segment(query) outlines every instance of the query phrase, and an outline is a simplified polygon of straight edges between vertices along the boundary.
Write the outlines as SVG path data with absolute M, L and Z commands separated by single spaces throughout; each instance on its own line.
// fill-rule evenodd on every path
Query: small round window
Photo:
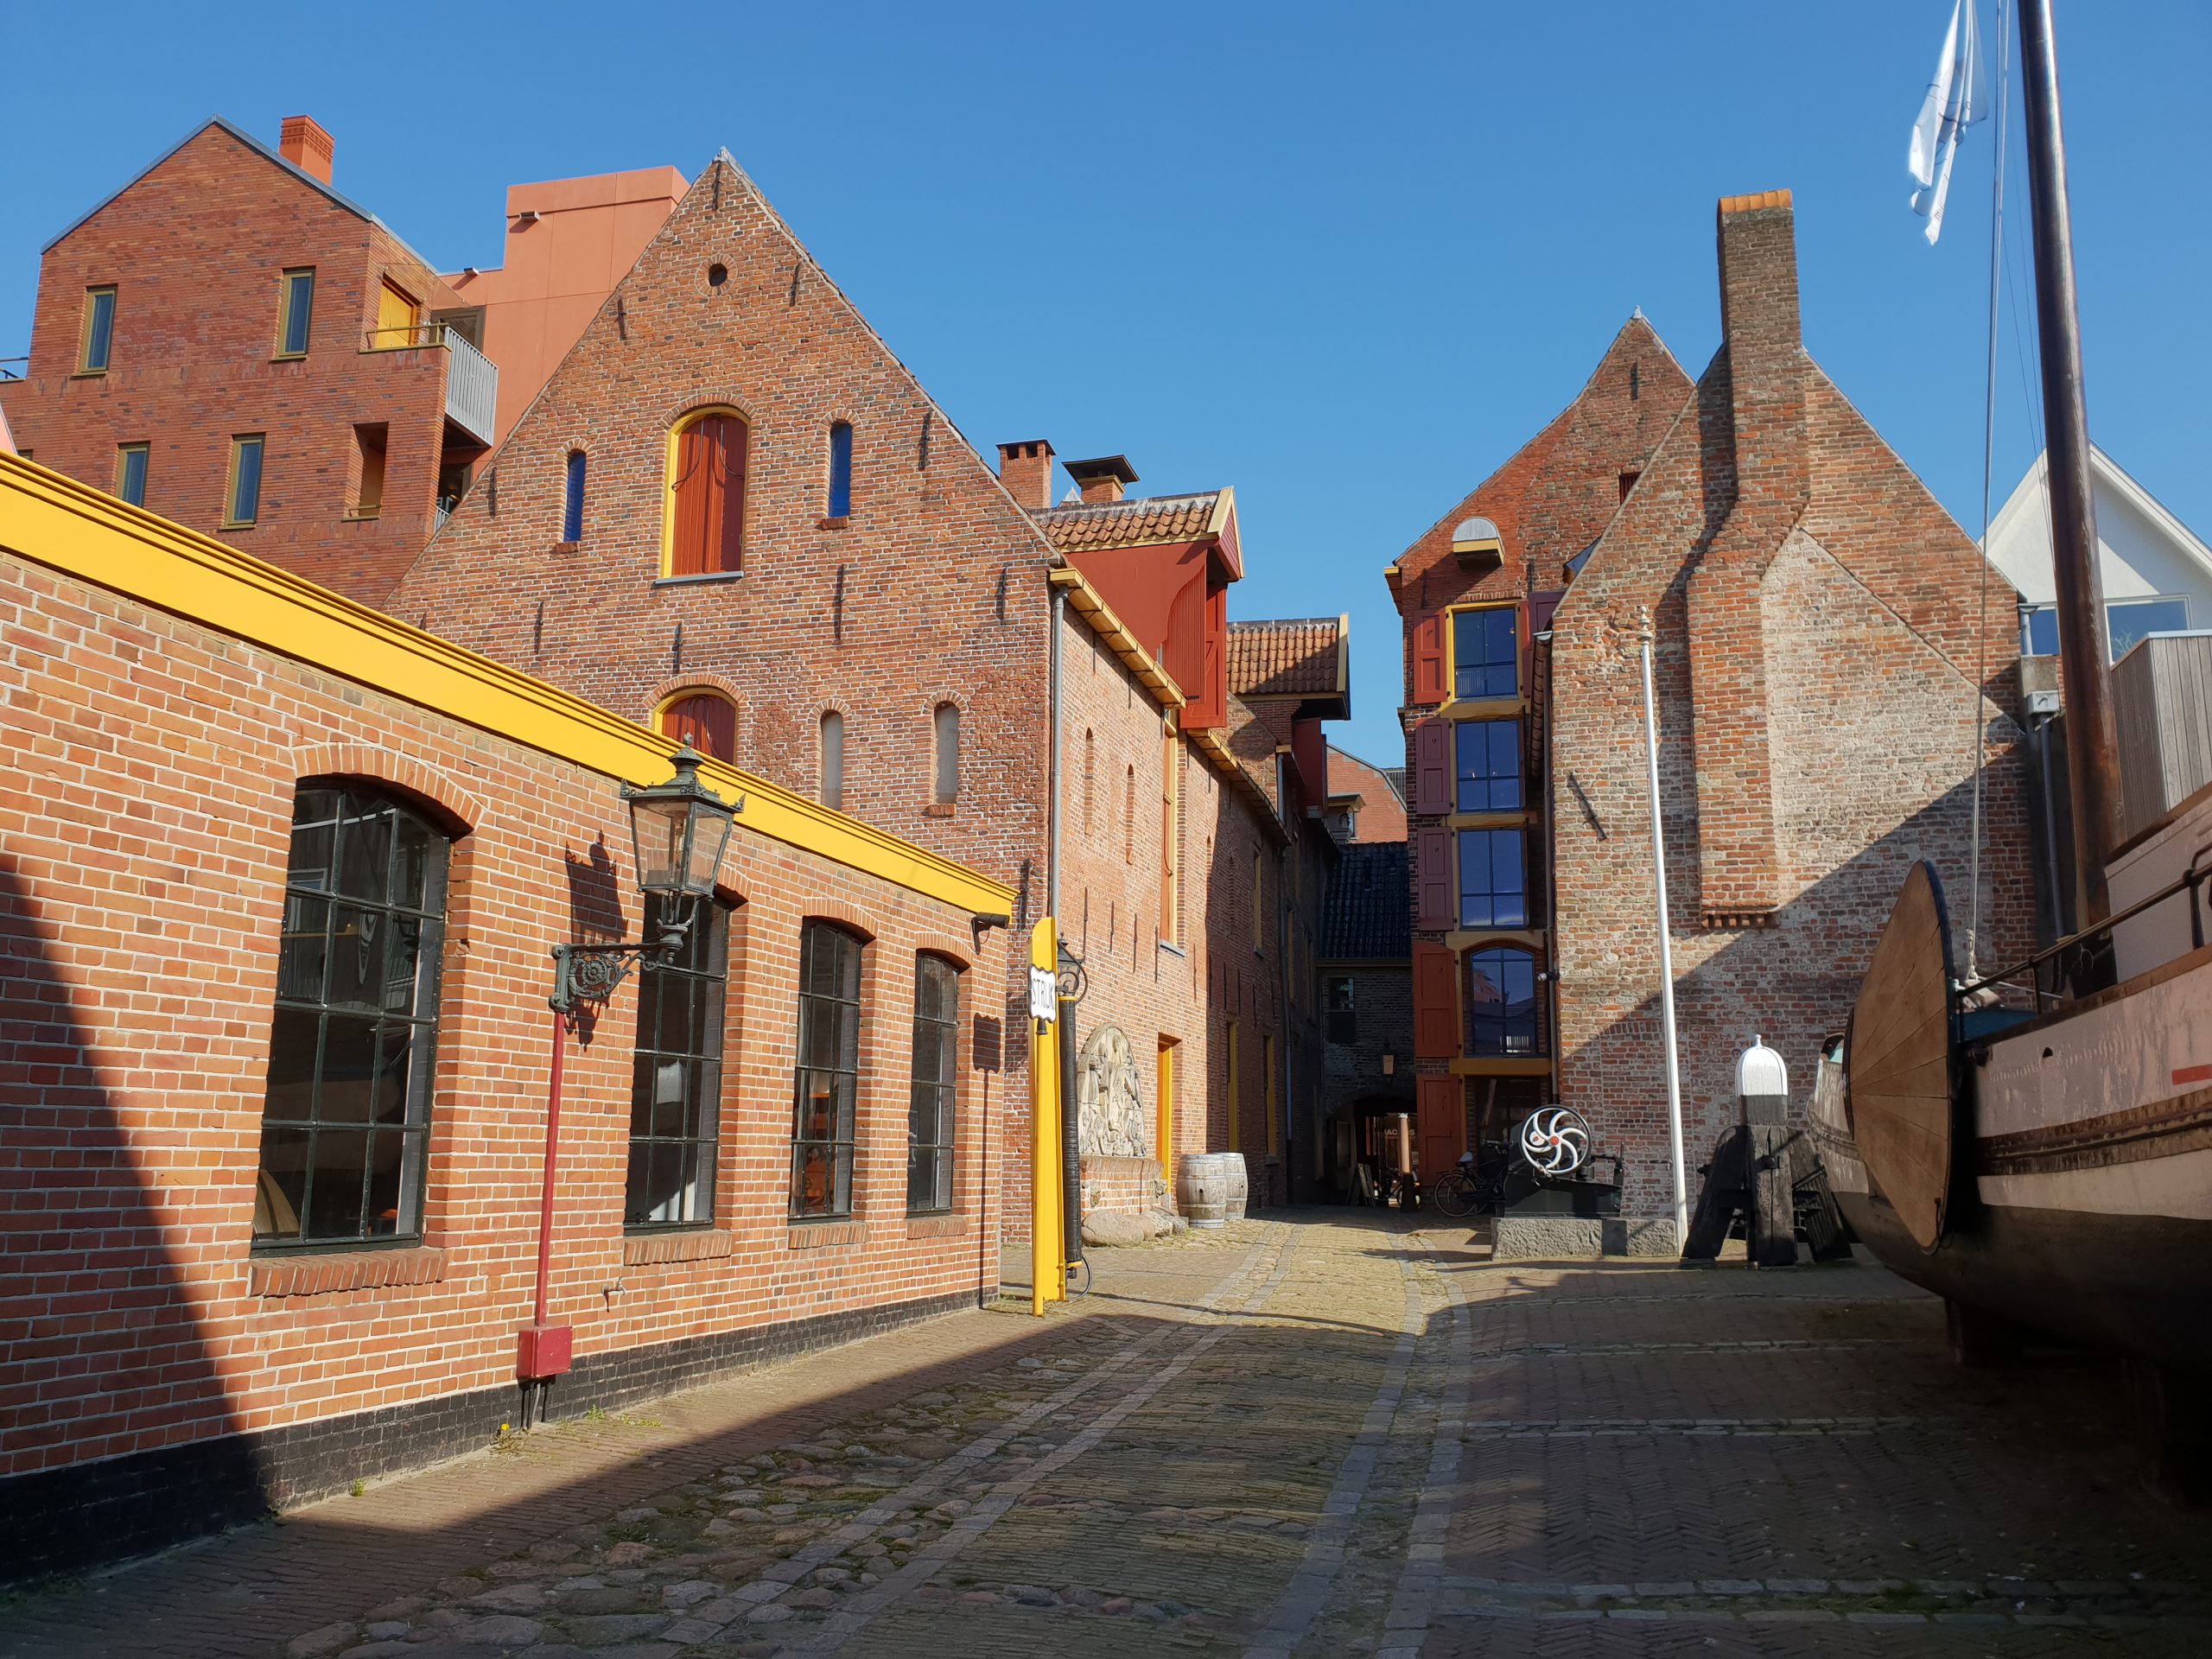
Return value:
M 727 282 L 728 273 L 725 264 L 719 263 L 715 263 L 709 266 L 707 274 L 707 279 L 710 287 L 720 288 Z

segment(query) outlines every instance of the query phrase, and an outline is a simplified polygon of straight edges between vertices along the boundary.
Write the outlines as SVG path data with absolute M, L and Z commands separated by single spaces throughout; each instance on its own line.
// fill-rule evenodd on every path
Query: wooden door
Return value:
M 416 302 L 387 281 L 379 289 L 377 328 L 378 347 L 388 349 L 416 344 L 415 330 L 420 316 Z
M 1460 1078 L 1447 1077 L 1421 1077 L 1417 1082 L 1417 1169 L 1424 1185 L 1436 1182 L 1452 1169 L 1465 1147 L 1464 1091 Z

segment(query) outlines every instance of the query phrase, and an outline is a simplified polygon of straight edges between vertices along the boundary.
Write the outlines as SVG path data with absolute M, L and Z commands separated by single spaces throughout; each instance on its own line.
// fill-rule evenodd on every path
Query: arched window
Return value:
M 917 956 L 911 1093 L 908 1209 L 911 1214 L 949 1211 L 952 1207 L 957 1084 L 957 1043 L 960 972 L 950 961 L 927 954 Z
M 796 1217 L 841 1217 L 850 1213 L 855 1146 L 862 942 L 831 923 L 808 921 L 802 931 L 790 1214 Z
M 561 540 L 566 543 L 581 543 L 583 521 L 587 462 L 585 453 L 580 449 L 570 451 L 567 456 L 564 484 L 563 512 Z
M 296 794 L 253 1219 L 257 1245 L 334 1244 L 420 1236 L 435 1034 L 448 840 L 437 828 L 395 799 L 369 787 L 330 783 L 301 786 Z
M 819 768 L 821 804 L 834 810 L 842 810 L 844 739 L 843 719 L 839 710 L 824 710 L 820 718 Z
M 938 705 L 934 715 L 935 775 L 934 779 L 934 799 L 939 804 L 950 804 L 957 799 L 960 773 L 959 748 L 960 715 L 957 705 L 948 702 Z
M 838 422 L 830 426 L 829 436 L 829 467 L 826 515 L 832 519 L 845 519 L 850 515 L 853 454 L 853 428 L 849 423 Z
M 1485 1056 L 1534 1056 L 1544 1053 L 1542 1014 L 1534 954 L 1514 946 L 1498 945 L 1471 953 L 1467 958 L 1465 976 L 1467 1053 Z
M 687 416 L 671 435 L 665 527 L 667 540 L 666 575 L 680 576 L 735 572 L 741 570 L 748 434 L 745 420 L 733 410 L 712 408 Z
M 1087 728 L 1084 736 L 1084 772 L 1083 778 L 1084 828 L 1086 836 L 1093 832 L 1096 773 L 1096 747 L 1094 733 Z
M 664 735 L 690 744 L 698 753 L 733 765 L 736 758 L 737 709 L 728 698 L 710 690 L 681 693 L 664 705 L 659 715 L 659 728 Z

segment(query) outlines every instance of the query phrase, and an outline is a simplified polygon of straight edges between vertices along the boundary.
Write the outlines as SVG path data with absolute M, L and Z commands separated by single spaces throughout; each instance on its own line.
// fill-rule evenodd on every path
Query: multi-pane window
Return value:
M 1471 953 L 1465 962 L 1467 1053 L 1480 1056 L 1532 1056 L 1542 1053 L 1541 1014 L 1535 958 L 1529 951 L 1510 947 L 1498 947 Z
M 572 544 L 581 542 L 583 525 L 587 462 L 586 453 L 580 449 L 569 451 L 565 464 L 562 542 Z
M 448 843 L 435 827 L 385 795 L 350 785 L 302 786 L 296 797 L 256 1193 L 253 1235 L 259 1244 L 343 1243 L 420 1236 Z
M 1524 837 L 1519 830 L 1469 830 L 1458 833 L 1459 918 L 1461 928 L 1493 926 L 1519 928 L 1529 925 Z
M 790 1213 L 795 1217 L 842 1217 L 851 1212 L 862 944 L 833 924 L 808 922 L 802 937 Z
M 668 575 L 676 576 L 734 573 L 741 569 L 748 435 L 745 422 L 733 412 L 711 410 L 690 418 L 674 435 L 670 486 Z
M 713 1219 L 727 975 L 728 912 L 723 906 L 709 901 L 695 906 L 681 946 L 670 956 L 648 956 L 640 966 L 625 1220 L 630 1229 L 707 1224 Z M 651 938 L 664 930 L 667 900 L 655 895 L 648 900 L 645 932 Z
M 118 446 L 115 493 L 120 499 L 139 507 L 144 505 L 149 460 L 149 445 L 144 442 Z
M 231 527 L 250 526 L 257 522 L 264 464 L 264 440 L 261 434 L 237 435 L 232 440 L 224 524 Z
M 917 957 L 912 1054 L 907 1202 L 910 1212 L 949 1211 L 951 1207 L 957 1109 L 957 1027 L 959 973 L 944 958 L 924 955 Z
M 853 454 L 853 428 L 849 423 L 838 422 L 830 428 L 829 467 L 826 516 L 836 519 L 844 519 L 850 515 Z
M 1454 662 L 1453 697 L 1463 700 L 1515 697 L 1518 695 L 1517 630 L 1515 607 L 1506 607 L 1452 612 L 1452 621 Z
M 1454 728 L 1455 766 L 1455 810 L 1463 812 L 1518 810 L 1523 804 L 1521 760 L 1521 723 L 1518 719 L 1459 722 Z
M 277 357 L 294 358 L 306 355 L 309 345 L 315 274 L 312 267 L 286 270 L 281 279 Z
M 86 290 L 82 320 L 78 372 L 86 374 L 105 373 L 108 369 L 111 358 L 118 289 L 111 285 L 90 288 Z
M 1339 1044 L 1351 1044 L 1357 1041 L 1357 1024 L 1354 982 L 1351 976 L 1330 976 L 1323 982 L 1323 1001 L 1326 1017 L 1326 1041 Z

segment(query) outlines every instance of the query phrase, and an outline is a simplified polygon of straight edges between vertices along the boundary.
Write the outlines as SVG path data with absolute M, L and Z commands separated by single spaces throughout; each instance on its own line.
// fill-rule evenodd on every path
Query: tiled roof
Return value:
M 1075 504 L 1046 509 L 1031 515 L 1053 545 L 1063 552 L 1196 541 L 1207 536 L 1220 493 L 1208 492 L 1197 494 L 1131 499 L 1109 503 Z
M 1319 957 L 1322 960 L 1410 960 L 1410 897 L 1407 842 L 1396 842 L 1350 844 L 1343 849 L 1341 862 L 1329 884 L 1324 905 Z
M 1328 696 L 1339 692 L 1341 619 L 1333 617 L 1231 623 L 1228 630 L 1228 676 L 1230 692 L 1241 696 Z

